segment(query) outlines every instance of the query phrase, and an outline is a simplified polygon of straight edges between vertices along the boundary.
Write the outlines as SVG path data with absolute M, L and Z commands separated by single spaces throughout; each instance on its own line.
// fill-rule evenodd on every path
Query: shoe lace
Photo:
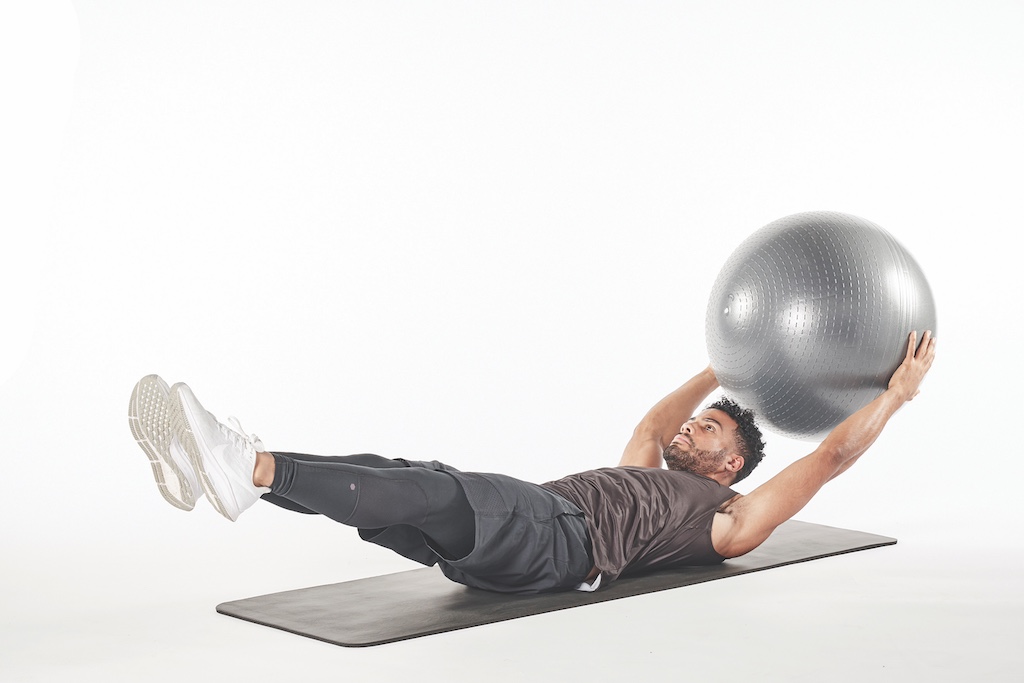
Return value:
M 230 425 L 230 429 L 236 433 L 244 442 L 248 446 L 252 448 L 257 452 L 266 452 L 266 447 L 256 434 L 247 434 L 240 422 L 238 418 L 232 416 L 227 418 Z

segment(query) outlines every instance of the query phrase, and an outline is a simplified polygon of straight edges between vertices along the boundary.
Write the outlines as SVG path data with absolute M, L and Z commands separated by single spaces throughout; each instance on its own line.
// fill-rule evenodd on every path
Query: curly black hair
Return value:
M 755 423 L 755 416 L 752 410 L 742 408 L 732 400 L 727 397 L 723 397 L 706 407 L 709 409 L 717 409 L 726 413 L 737 422 L 737 445 L 739 454 L 744 458 L 744 465 L 737 473 L 733 483 L 737 483 L 747 477 L 761 461 L 765 455 L 763 451 L 765 444 L 762 437 L 762 433 Z

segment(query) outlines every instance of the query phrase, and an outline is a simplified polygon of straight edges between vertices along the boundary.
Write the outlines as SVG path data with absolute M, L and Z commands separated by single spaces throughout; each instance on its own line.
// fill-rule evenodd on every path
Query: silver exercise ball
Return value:
M 936 331 L 936 308 L 927 280 L 915 260 L 888 232 L 868 220 L 836 212 L 817 211 L 796 214 L 776 220 L 752 234 L 729 256 L 712 288 L 706 316 L 706 339 L 710 362 L 725 393 L 742 406 L 753 410 L 763 428 L 797 439 L 820 441 L 839 423 L 882 393 L 905 355 L 908 332 Z

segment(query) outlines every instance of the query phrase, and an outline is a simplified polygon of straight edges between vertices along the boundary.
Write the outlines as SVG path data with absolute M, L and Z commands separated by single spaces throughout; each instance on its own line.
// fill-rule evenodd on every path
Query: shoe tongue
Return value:
M 265 446 L 256 434 L 247 434 L 241 424 L 238 418 L 231 416 L 227 418 L 233 431 L 237 433 L 245 440 L 254 447 L 257 452 L 265 452 Z

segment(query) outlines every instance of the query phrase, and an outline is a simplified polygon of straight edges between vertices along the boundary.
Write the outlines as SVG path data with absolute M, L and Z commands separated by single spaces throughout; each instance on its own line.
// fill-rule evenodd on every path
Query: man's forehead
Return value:
M 737 425 L 736 421 L 727 413 L 719 409 L 708 409 L 694 415 L 694 419 L 698 421 L 709 420 L 717 423 L 723 427 L 729 429 L 735 429 Z

